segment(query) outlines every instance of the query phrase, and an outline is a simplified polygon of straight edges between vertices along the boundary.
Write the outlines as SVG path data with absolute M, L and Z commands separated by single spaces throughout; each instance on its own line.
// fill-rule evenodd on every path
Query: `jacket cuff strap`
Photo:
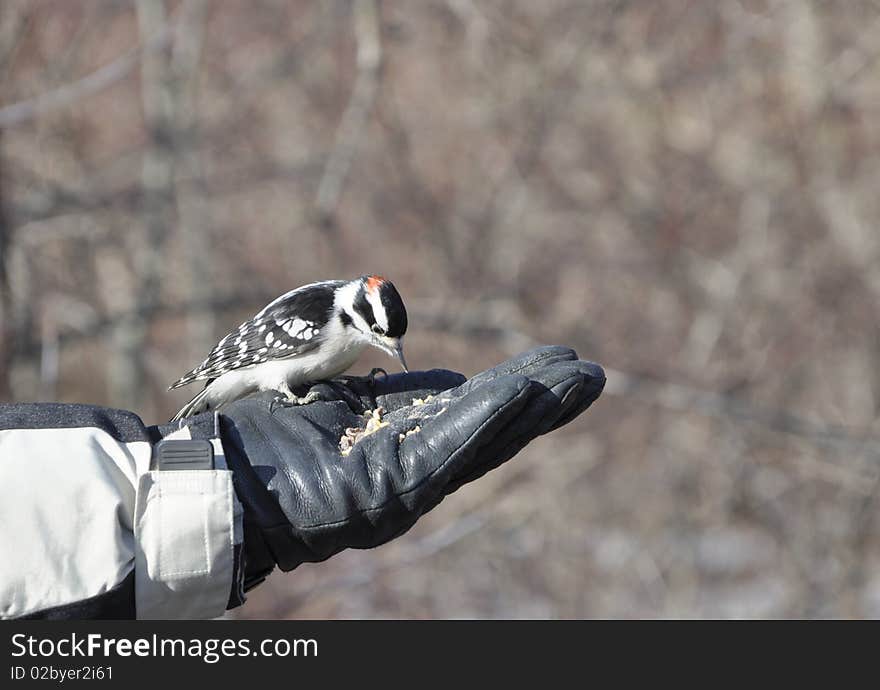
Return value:
M 242 539 L 242 509 L 233 489 L 232 472 L 227 468 L 223 448 L 218 436 L 210 439 L 213 450 L 213 466 L 205 464 L 195 448 L 182 443 L 175 449 L 173 441 L 190 441 L 194 435 L 187 426 L 165 436 L 162 444 L 170 461 L 162 461 L 159 452 L 154 458 L 151 470 L 138 477 L 134 521 L 135 545 L 135 597 L 137 617 L 141 619 L 180 619 L 220 617 L 243 585 L 233 582 L 240 570 L 236 566 L 236 552 L 240 555 Z M 191 464 L 187 458 L 191 453 L 194 459 Z

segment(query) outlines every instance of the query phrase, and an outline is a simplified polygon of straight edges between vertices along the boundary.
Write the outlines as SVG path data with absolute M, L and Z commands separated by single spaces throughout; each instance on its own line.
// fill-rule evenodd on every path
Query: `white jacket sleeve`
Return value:
M 158 471 L 154 466 L 154 444 L 160 440 L 156 427 L 146 428 L 136 414 L 91 406 L 47 403 L 0 405 L 0 617 L 75 618 L 207 618 L 221 615 L 235 590 L 236 556 L 241 544 L 241 512 L 211 416 L 179 429 L 172 436 L 208 438 L 214 445 L 214 470 Z

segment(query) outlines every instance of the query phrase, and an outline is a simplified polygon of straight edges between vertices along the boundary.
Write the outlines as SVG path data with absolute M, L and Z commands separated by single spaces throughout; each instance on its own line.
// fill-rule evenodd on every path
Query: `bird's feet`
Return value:
M 275 397 L 270 404 L 270 415 L 278 406 L 283 408 L 307 405 L 322 399 L 321 394 L 317 391 L 311 391 L 304 396 L 298 396 L 291 392 L 288 394 L 282 394 Z
M 375 367 L 365 376 L 342 375 L 331 381 L 322 382 L 327 384 L 346 400 L 352 393 L 357 396 L 357 391 L 361 386 L 365 386 L 374 408 L 376 405 L 376 379 L 380 372 L 383 376 L 388 377 L 387 371 L 380 367 Z M 279 393 L 270 404 L 270 414 L 278 407 L 290 407 L 307 405 L 317 401 L 325 399 L 321 392 L 313 389 L 303 396 L 298 396 L 288 388 L 279 388 Z
M 337 380 L 348 384 L 364 382 L 369 386 L 372 391 L 375 387 L 376 377 L 379 373 L 386 377 L 388 376 L 387 371 L 380 367 L 375 367 L 365 376 L 344 375 L 337 377 Z
M 376 381 L 377 375 L 381 373 L 386 378 L 388 375 L 387 371 L 380 367 L 374 367 L 367 375 L 363 376 L 345 375 L 337 377 L 336 381 L 338 381 L 353 389 L 356 394 L 358 390 L 364 391 L 361 386 L 365 386 L 368 397 L 371 399 L 374 408 L 376 405 Z

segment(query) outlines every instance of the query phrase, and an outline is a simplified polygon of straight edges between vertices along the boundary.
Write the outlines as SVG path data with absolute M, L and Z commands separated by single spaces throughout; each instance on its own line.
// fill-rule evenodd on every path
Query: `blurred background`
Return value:
M 381 273 L 395 281 L 409 308 L 408 360 L 414 368 L 444 367 L 472 374 L 538 343 L 566 344 L 608 369 L 607 391 L 588 413 L 564 429 L 533 443 L 513 462 L 448 498 L 406 535 L 380 548 L 273 575 L 235 616 L 268 618 L 865 617 L 880 616 L 880 526 L 878 522 L 880 357 L 880 2 L 799 0 L 489 1 L 2 0 L 0 15 L 0 401 L 62 400 L 123 407 L 154 423 L 168 419 L 197 388 L 166 392 L 166 386 L 200 361 L 217 339 L 279 294 L 311 280 Z M 364 358 L 351 373 L 392 364 L 378 353 Z

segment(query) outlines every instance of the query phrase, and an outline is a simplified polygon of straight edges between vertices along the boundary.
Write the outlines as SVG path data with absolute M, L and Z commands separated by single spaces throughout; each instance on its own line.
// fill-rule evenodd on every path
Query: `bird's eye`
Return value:
M 384 335 L 385 333 L 384 329 L 380 326 L 377 324 L 373 324 L 371 328 L 372 332 L 373 332 L 379 335 Z

